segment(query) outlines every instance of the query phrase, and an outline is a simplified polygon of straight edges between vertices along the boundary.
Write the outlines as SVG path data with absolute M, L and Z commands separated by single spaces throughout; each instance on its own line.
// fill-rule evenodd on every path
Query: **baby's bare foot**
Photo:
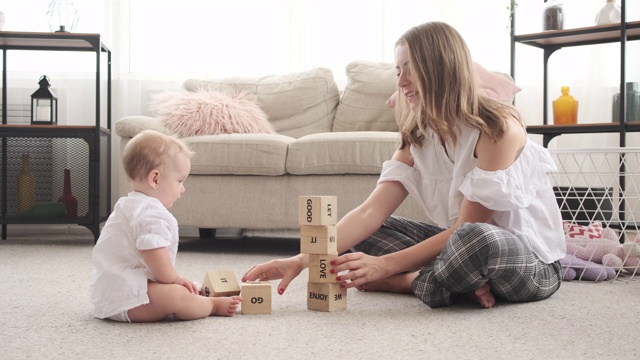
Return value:
M 391 276 L 387 278 L 372 282 L 367 283 L 356 287 L 358 290 L 365 291 L 369 291 L 401 293 L 412 294 L 413 292 L 411 287 L 411 283 L 418 273 L 403 273 Z
M 468 293 L 467 296 L 470 300 L 479 304 L 484 308 L 490 308 L 495 305 L 495 298 L 492 293 L 490 285 L 486 283 L 472 292 Z
M 236 312 L 242 300 L 242 296 L 233 296 L 231 297 L 216 297 L 212 299 L 214 299 L 215 307 L 212 315 L 217 316 L 225 316 L 229 317 L 235 315 Z

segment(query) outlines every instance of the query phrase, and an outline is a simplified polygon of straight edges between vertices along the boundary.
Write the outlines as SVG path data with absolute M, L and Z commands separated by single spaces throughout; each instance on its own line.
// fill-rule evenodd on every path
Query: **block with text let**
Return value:
M 337 253 L 337 228 L 335 225 L 321 226 L 316 226 L 302 225 L 300 228 L 300 252 L 308 254 L 328 254 Z
M 322 225 L 336 225 L 338 216 L 337 211 L 337 196 L 299 196 L 298 201 L 298 219 L 299 225 L 313 225 L 317 226 Z
M 346 289 L 340 287 L 340 284 L 330 283 L 313 283 L 309 282 L 307 287 L 308 293 L 307 306 L 308 310 L 322 311 L 327 312 L 337 311 L 346 309 L 347 301 L 347 293 Z
M 214 271 L 210 271 L 206 273 L 204 280 L 202 284 L 201 293 L 203 296 L 214 297 L 240 295 L 241 289 L 232 270 L 216 270 Z
M 338 283 L 336 278 L 337 274 L 330 274 L 330 262 L 338 257 L 337 253 L 332 254 L 309 254 L 309 265 L 308 270 L 310 283 Z
M 246 282 L 242 284 L 242 290 L 241 294 L 242 298 L 241 309 L 241 314 L 271 314 L 272 302 L 272 288 L 270 282 L 262 281 L 254 281 L 252 282 Z

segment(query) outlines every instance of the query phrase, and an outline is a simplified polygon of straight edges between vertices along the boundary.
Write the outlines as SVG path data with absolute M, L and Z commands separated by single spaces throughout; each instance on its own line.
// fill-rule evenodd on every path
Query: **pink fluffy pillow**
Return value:
M 182 90 L 157 93 L 152 95 L 149 107 L 156 117 L 164 121 L 166 127 L 180 137 L 237 133 L 276 133 L 268 118 L 256 102 L 255 96 L 244 92 L 233 94 L 229 94 L 213 91 L 197 91 L 193 92 Z

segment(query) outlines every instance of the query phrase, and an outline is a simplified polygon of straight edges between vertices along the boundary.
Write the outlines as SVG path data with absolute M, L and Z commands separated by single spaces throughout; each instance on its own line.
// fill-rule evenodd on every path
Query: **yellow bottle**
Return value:
M 35 204 L 35 178 L 29 166 L 29 154 L 25 153 L 22 156 L 22 168 L 17 180 L 17 211 L 20 213 L 30 210 Z
M 569 86 L 562 86 L 561 89 L 562 95 L 552 102 L 553 107 L 554 123 L 555 125 L 576 124 L 577 122 L 578 106 L 578 102 L 573 96 L 569 95 Z

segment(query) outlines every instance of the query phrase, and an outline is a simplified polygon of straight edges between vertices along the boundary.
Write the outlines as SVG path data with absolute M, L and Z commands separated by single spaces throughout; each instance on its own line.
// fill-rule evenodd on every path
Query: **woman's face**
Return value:
M 414 84 L 413 77 L 409 65 L 409 51 L 408 46 L 404 43 L 400 43 L 395 50 L 395 59 L 397 76 L 398 78 L 397 83 L 401 96 L 404 96 L 408 102 L 412 110 L 416 110 L 418 107 L 420 99 L 419 94 L 413 84 Z

